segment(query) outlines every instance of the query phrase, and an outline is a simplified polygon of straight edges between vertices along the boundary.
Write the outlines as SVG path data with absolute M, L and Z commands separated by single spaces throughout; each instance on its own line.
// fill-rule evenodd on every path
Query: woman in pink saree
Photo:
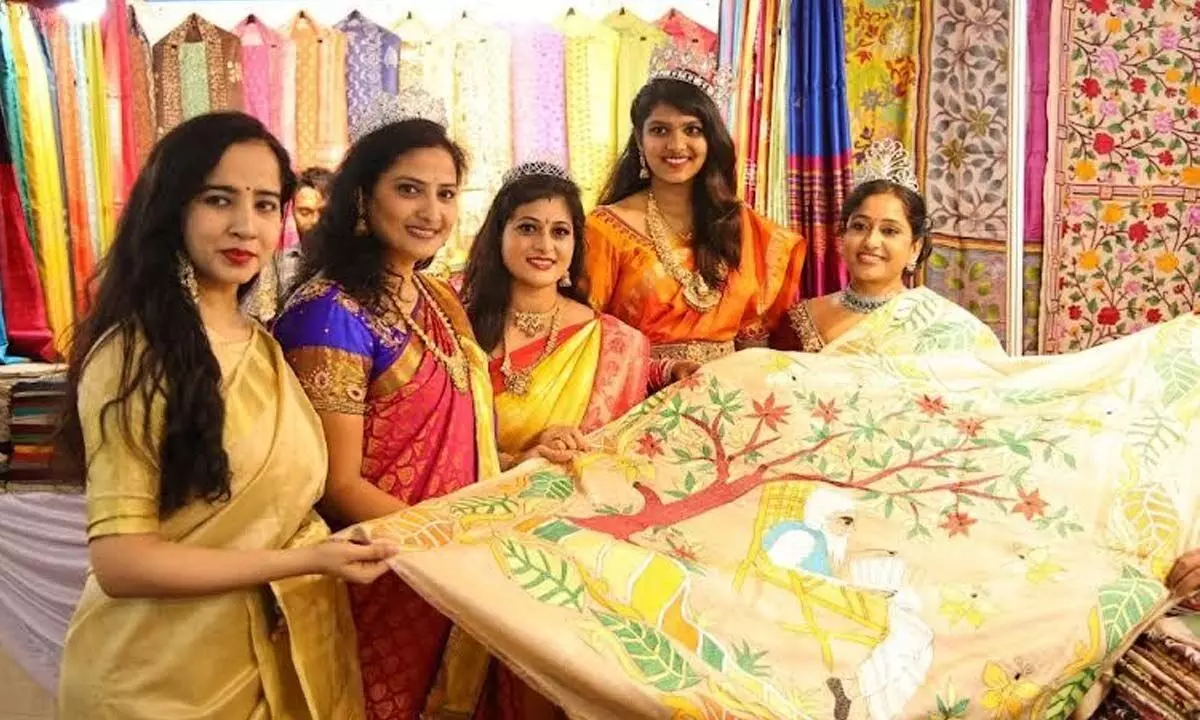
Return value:
M 322 421 L 330 450 L 330 477 L 321 510 L 341 523 L 352 524 L 388 515 L 425 499 L 445 495 L 498 471 L 486 358 L 475 343 L 468 319 L 450 287 L 419 272 L 451 233 L 457 216 L 457 195 L 465 167 L 463 151 L 447 138 L 444 126 L 435 121 L 432 100 L 412 93 L 399 101 L 376 101 L 335 179 L 325 211 L 313 235 L 307 273 L 311 277 L 291 295 L 274 331 Z M 374 720 L 410 720 L 438 708 L 426 706 L 451 632 L 451 622 L 393 574 L 350 595 L 357 632 L 368 717 Z

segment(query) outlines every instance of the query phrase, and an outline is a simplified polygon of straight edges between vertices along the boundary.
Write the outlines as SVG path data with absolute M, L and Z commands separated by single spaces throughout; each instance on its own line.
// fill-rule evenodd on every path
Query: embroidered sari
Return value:
M 980 323 L 971 321 L 973 317 L 968 311 L 922 286 L 901 293 L 884 307 L 863 316 L 860 321 L 837 337 L 827 341 L 816 326 L 810 311 L 811 300 L 801 301 L 786 312 L 787 322 L 776 335 L 775 349 L 811 353 L 826 351 L 897 355 L 934 350 L 945 351 L 971 351 L 978 354 L 1004 353 L 994 333 Z M 897 305 L 927 308 L 928 315 L 900 323 L 892 322 L 885 333 L 883 323 L 887 322 Z
M 609 313 L 642 332 L 649 339 L 656 362 L 650 382 L 655 388 L 665 384 L 663 360 L 684 359 L 705 363 L 731 353 L 738 346 L 766 345 L 769 335 L 778 328 L 787 309 L 796 301 L 807 243 L 797 235 L 775 225 L 748 208 L 742 208 L 742 258 L 740 266 L 730 271 L 720 300 L 711 310 L 701 313 L 686 303 L 681 285 L 665 271 L 644 228 L 634 228 L 605 206 L 592 211 L 586 224 L 588 249 L 586 261 L 591 303 L 598 311 Z M 681 265 L 690 272 L 694 267 L 693 253 L 689 247 L 679 246 L 674 249 Z
M 447 331 L 455 333 L 472 366 L 470 388 L 465 393 L 455 389 L 443 364 L 398 320 L 361 305 L 333 282 L 318 277 L 301 286 L 291 297 L 274 330 L 317 411 L 361 415 L 364 419 L 362 477 L 408 505 L 450 493 L 498 472 L 493 423 L 492 398 L 484 354 L 474 342 L 469 322 L 450 287 L 422 277 L 437 309 L 420 299 L 412 314 L 433 341 L 448 349 L 454 340 Z M 451 622 L 397 577 L 388 575 L 370 585 L 352 588 L 351 603 L 357 631 L 368 717 L 373 719 L 414 718 L 422 711 L 451 634 Z
M 276 581 L 264 587 L 175 600 L 109 598 L 90 573 L 66 637 L 60 685 L 61 717 L 121 720 L 172 718 L 362 718 L 360 679 L 347 598 L 342 583 L 328 576 L 311 575 Z M 228 549 L 277 549 L 315 544 L 326 540 L 330 531 L 313 510 L 325 487 L 326 449 L 319 421 L 277 345 L 265 331 L 257 330 L 248 342 L 213 344 L 221 368 L 225 413 L 224 437 L 232 474 L 230 499 L 220 503 L 194 501 L 166 518 L 159 518 L 157 453 L 119 430 L 117 412 L 101 416 L 101 409 L 118 391 L 126 348 L 115 334 L 102 341 L 89 360 L 80 385 L 79 409 L 89 465 L 87 486 L 88 538 L 152 533 L 177 544 Z M 139 429 L 147 411 L 155 427 L 161 427 L 165 408 L 161 394 L 147 408 L 136 391 L 128 402 L 130 425 Z
M 1007 358 L 989 329 L 963 309 L 923 288 L 896 297 L 816 354 L 751 350 L 715 363 L 594 434 L 596 450 L 566 468 L 532 462 L 503 476 L 373 523 L 366 534 L 401 546 L 390 567 L 465 625 L 532 684 L 580 720 L 619 718 L 992 718 L 996 719 L 1088 717 L 1119 656 L 1177 600 L 1161 583 L 1181 553 L 1200 544 L 1200 488 L 1195 481 L 1200 443 L 1200 317 L 1191 314 L 1096 349 L 1058 357 Z M 1181 694 L 1171 678 L 1141 664 L 1166 698 Z M 1183 717 L 1159 700 L 1160 717 Z

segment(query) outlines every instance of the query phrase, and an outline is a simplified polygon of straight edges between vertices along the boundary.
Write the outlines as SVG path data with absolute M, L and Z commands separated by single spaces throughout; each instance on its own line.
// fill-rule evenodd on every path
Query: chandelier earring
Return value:
M 362 192 L 360 189 L 357 194 L 357 218 L 354 231 L 356 235 L 362 237 L 369 234 L 369 228 L 367 218 L 365 205 Z
M 645 156 L 643 152 L 639 151 L 640 169 L 639 174 L 639 178 L 643 180 L 648 180 L 650 176 Z
M 252 299 L 247 309 L 252 316 L 265 323 L 274 318 L 278 294 L 278 281 L 273 262 L 268 261 L 262 266 L 254 289 Z
M 568 273 L 559 280 L 558 284 L 560 288 L 568 288 L 572 286 L 572 282 Z
M 199 287 L 195 275 L 194 266 L 184 251 L 180 251 L 177 256 L 179 281 L 186 295 L 191 299 L 193 303 L 198 303 L 199 291 Z

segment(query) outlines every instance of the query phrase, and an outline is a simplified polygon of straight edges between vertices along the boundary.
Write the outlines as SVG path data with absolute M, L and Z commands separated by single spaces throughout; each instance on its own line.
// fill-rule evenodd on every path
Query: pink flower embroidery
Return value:
M 1112 100 L 1106 100 L 1101 104 L 1100 113 L 1105 118 L 1116 116 L 1119 112 L 1119 106 L 1117 102 Z
M 1136 295 L 1141 292 L 1141 285 L 1136 281 L 1128 281 L 1124 287 L 1124 291 L 1128 294 L 1132 295 Z M 1127 252 L 1126 250 L 1121 252 Z
M 1113 74 L 1120 66 L 1120 58 L 1114 49 L 1105 47 L 1099 50 L 1096 56 L 1096 61 L 1101 70 L 1107 74 Z
M 1158 132 L 1169 133 L 1174 130 L 1174 121 L 1173 114 L 1168 111 L 1161 111 L 1155 115 L 1154 122 L 1154 127 Z
M 1194 205 L 1189 210 L 1187 218 L 1190 225 L 1195 226 L 1200 226 L 1200 206 Z
M 1159 43 L 1162 49 L 1178 49 L 1180 41 L 1180 35 L 1176 28 L 1168 26 L 1159 31 Z

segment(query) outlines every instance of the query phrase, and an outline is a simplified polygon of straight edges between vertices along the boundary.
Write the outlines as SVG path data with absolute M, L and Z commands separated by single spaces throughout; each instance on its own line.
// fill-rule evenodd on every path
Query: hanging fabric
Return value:
M 101 30 L 98 22 L 84 26 L 82 58 L 86 67 L 88 110 L 91 123 L 91 163 L 95 170 L 94 185 L 97 205 L 92 232 L 95 256 L 99 258 L 108 250 L 114 237 L 117 218 L 113 179 L 115 170 L 110 151 L 109 121 L 107 107 L 107 86 L 109 79 L 105 70 Z
M 302 11 L 293 19 L 285 33 L 295 45 L 296 69 L 293 83 L 296 89 L 296 119 L 297 135 L 295 164 L 299 168 L 318 166 L 328 168 L 336 167 L 345 151 L 348 140 L 345 67 L 346 47 L 345 36 L 333 29 L 317 23 Z
M 217 27 L 194 13 L 153 46 L 153 55 L 159 138 L 181 122 L 197 115 L 220 110 L 241 110 L 243 97 L 240 42 L 236 36 Z M 117 80 L 110 75 L 109 82 Z
M 571 14 L 561 20 L 559 26 L 566 39 L 566 81 L 568 146 L 571 173 L 581 189 L 585 210 L 595 206 L 618 152 L 616 129 L 616 71 L 620 40 L 616 31 L 578 14 Z
M 77 314 L 84 314 L 89 306 L 88 284 L 95 270 L 95 259 L 88 216 L 88 196 L 92 193 L 87 183 L 83 157 L 83 138 L 86 131 L 81 122 L 76 84 L 78 80 L 72 59 L 68 23 L 56 11 L 42 11 L 39 16 L 50 49 L 56 84 L 56 102 L 67 213 L 70 262 L 74 309 Z
M 475 235 L 483 223 L 495 192 L 500 185 L 504 173 L 512 166 L 511 41 L 507 34 L 485 26 L 469 17 L 455 22 L 450 31 L 456 42 L 454 73 L 456 79 L 453 123 L 456 140 L 470 150 L 472 160 L 460 194 L 458 229 L 445 258 L 455 267 L 464 263 Z
M 792 36 L 786 29 L 792 13 L 793 4 L 804 0 L 779 0 L 774 31 L 777 40 L 774 53 L 774 76 L 768 90 L 771 94 L 769 115 L 766 123 L 767 129 L 764 135 L 768 138 L 787 138 L 791 130 L 792 105 L 790 101 L 792 50 Z M 760 152 L 766 157 L 765 165 L 767 181 L 762 185 L 763 198 L 762 211 L 769 219 L 783 227 L 793 228 L 798 227 L 798 219 L 792 217 L 792 198 L 788 169 L 788 142 L 768 142 Z
M 617 88 L 615 114 L 616 118 L 616 140 L 619 153 L 631 135 L 632 127 L 630 112 L 635 97 L 648 80 L 651 56 L 656 48 L 669 41 L 669 36 L 660 28 L 623 9 L 611 13 L 603 23 L 618 34 L 619 42 L 616 73 Z
M 401 39 L 399 82 L 401 87 L 420 87 L 435 98 L 444 102 L 451 123 L 452 134 L 455 112 L 453 107 L 455 82 L 454 69 L 455 39 L 448 33 L 434 33 L 430 27 L 411 15 L 400 21 L 393 29 Z
M 153 63 L 152 49 L 147 37 L 136 16 L 135 10 L 131 6 L 128 10 L 128 21 L 126 28 L 129 51 L 130 99 L 132 119 L 134 180 L 145 162 L 156 141 Z
M 286 137 L 284 117 L 285 111 L 284 75 L 288 64 L 288 55 L 295 52 L 289 40 L 273 30 L 252 15 L 239 24 L 233 31 L 240 43 L 243 80 L 243 107 L 246 112 L 259 120 L 287 147 L 295 141 Z
M 56 348 L 61 352 L 65 346 L 68 330 L 73 320 L 73 310 L 62 182 L 59 165 L 60 153 L 56 136 L 56 116 L 51 91 L 54 79 L 29 7 L 22 5 L 6 5 L 11 33 L 20 102 L 18 122 L 22 125 L 23 151 L 26 157 L 31 215 L 30 234 L 42 280 L 48 318 Z
M 791 95 L 793 111 L 791 126 L 789 167 L 793 201 L 799 202 L 797 230 L 808 240 L 809 248 L 801 291 L 803 297 L 815 297 L 839 290 L 845 283 L 845 270 L 837 246 L 838 214 L 851 184 L 850 165 L 851 143 L 846 95 L 845 59 L 841 0 L 808 0 L 793 3 L 789 31 L 795 40 Z
M 133 85 L 128 23 L 129 13 L 125 0 L 108 0 L 108 9 L 101 22 L 106 76 L 109 80 L 107 87 L 108 111 L 114 187 L 113 192 L 115 211 L 119 217 L 140 168 L 137 161 L 137 142 L 133 116 Z
M 521 25 L 512 27 L 511 81 L 513 136 L 513 164 L 540 160 L 554 162 L 566 167 L 567 161 L 566 116 L 565 112 L 566 98 L 564 80 L 565 47 L 562 35 L 550 27 Z
M 37 360 L 52 360 L 56 354 L 46 317 L 44 293 L 28 231 L 14 164 L 14 154 L 10 152 L 11 139 L 21 132 L 6 120 L 14 115 L 5 92 L 0 107 L 0 307 L 4 316 L 0 319 L 7 350 L 0 352 L 0 363 L 11 362 L 17 355 Z M 9 35 L 7 18 L 0 9 L 0 86 L 6 86 L 11 78 L 13 57 L 7 39 Z M 14 147 L 21 148 L 23 143 L 17 142 Z
M 707 54 L 717 53 L 718 35 L 672 7 L 656 24 L 675 42 L 692 51 L 696 51 Z
M 345 73 L 347 90 L 348 120 L 352 127 L 375 97 L 382 94 L 396 96 L 398 89 L 398 78 L 400 46 L 400 38 L 394 33 L 364 17 L 359 11 L 355 10 L 334 27 L 346 36 L 347 48 Z

